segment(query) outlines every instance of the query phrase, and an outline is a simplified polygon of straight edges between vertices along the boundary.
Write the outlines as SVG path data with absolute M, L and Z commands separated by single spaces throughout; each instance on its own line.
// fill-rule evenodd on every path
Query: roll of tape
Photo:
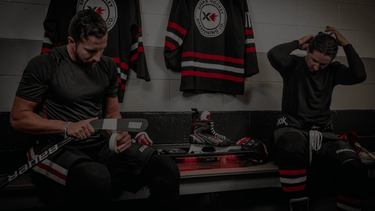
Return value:
M 117 138 L 119 134 L 115 131 L 112 131 L 112 135 L 110 136 L 109 143 L 109 147 L 110 151 L 117 153 L 119 153 L 119 151 L 117 149 Z

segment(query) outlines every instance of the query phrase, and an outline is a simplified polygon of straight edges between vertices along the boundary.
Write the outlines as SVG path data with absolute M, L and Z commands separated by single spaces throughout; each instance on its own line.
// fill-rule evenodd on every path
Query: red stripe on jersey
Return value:
M 138 57 L 138 53 L 135 53 L 135 54 L 131 56 L 130 61 L 135 61 Z
M 118 78 L 118 82 L 120 85 L 122 90 L 125 90 L 126 85 L 123 83 L 122 82 L 122 78 Z
M 138 32 L 135 36 L 135 38 L 138 38 L 140 33 L 142 32 L 142 28 L 140 27 L 139 26 L 139 31 Z
M 136 61 L 134 60 L 138 59 L 138 53 L 140 53 L 140 52 L 144 54 L 146 53 L 144 53 L 144 49 L 141 45 L 139 48 L 138 46 L 138 50 L 137 53 L 133 54 L 130 59 L 130 61 Z
M 128 64 L 121 62 L 120 63 L 120 58 L 116 57 L 111 58 L 113 59 L 115 63 L 120 64 L 120 67 L 126 70 L 128 70 Z
M 303 170 L 279 170 L 280 175 L 299 175 L 306 174 L 306 169 L 301 169 Z
M 244 60 L 242 59 L 240 59 L 228 57 L 216 55 L 206 54 L 198 53 L 190 51 L 188 52 L 184 52 L 182 55 L 182 57 L 192 57 L 206 59 L 222 61 L 234 63 L 239 64 L 244 64 Z
M 246 35 L 253 34 L 253 30 L 246 30 Z
M 255 52 L 256 52 L 256 48 L 255 47 L 251 47 L 246 49 L 246 53 Z
M 51 49 L 47 48 L 42 48 L 41 51 L 42 54 L 49 51 Z
M 352 204 L 361 205 L 363 204 L 363 200 L 361 200 L 350 198 L 344 196 L 338 195 L 338 196 L 337 198 L 342 201 L 348 202 Z
M 175 29 L 185 36 L 187 32 L 187 30 L 186 30 L 180 26 L 175 23 L 169 22 L 168 23 L 168 27 Z
M 304 190 L 306 186 L 306 184 L 302 184 L 304 185 L 291 187 L 286 187 L 282 186 L 283 191 L 288 192 L 295 192 Z
M 138 52 L 143 52 L 141 53 L 145 54 L 144 49 L 144 48 L 145 47 L 141 46 L 139 47 L 138 48 Z
M 220 79 L 229 80 L 237 82 L 244 82 L 244 78 L 232 76 L 216 73 L 211 73 L 201 72 L 190 70 L 186 71 L 182 71 L 181 73 L 181 76 L 195 76 L 202 77 L 213 78 Z
M 121 62 L 120 65 L 120 67 L 126 70 L 128 70 L 128 66 L 129 68 L 128 64 Z
M 169 42 L 170 41 L 165 41 L 165 46 L 169 47 L 172 51 L 176 49 L 176 46 Z

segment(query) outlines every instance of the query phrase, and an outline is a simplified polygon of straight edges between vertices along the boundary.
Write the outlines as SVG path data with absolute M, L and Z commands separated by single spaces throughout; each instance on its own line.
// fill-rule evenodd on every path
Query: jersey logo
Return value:
M 218 37 L 225 29 L 226 24 L 227 20 L 227 14 L 225 8 L 219 0 L 200 0 L 197 4 L 195 8 L 194 16 L 196 25 L 202 35 L 208 38 Z
M 77 12 L 81 10 L 83 10 L 90 9 L 95 11 L 102 16 L 102 18 L 106 21 L 108 29 L 108 31 L 110 31 L 116 23 L 118 17 L 118 13 L 117 6 L 114 0 L 78 0 L 77 5 L 77 9 L 76 7 Z

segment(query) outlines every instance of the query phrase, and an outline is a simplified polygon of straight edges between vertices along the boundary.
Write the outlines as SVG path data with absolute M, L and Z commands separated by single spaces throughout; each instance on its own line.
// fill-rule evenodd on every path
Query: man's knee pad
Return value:
M 172 178 L 170 179 L 175 179 L 179 180 L 180 176 L 180 172 L 176 164 L 172 159 L 167 156 L 161 155 L 153 155 L 148 162 L 148 166 L 149 165 L 157 166 L 160 173 L 166 176 Z
M 306 138 L 302 134 L 294 132 L 290 132 L 282 135 L 277 141 L 276 149 L 275 153 L 275 157 L 278 163 L 284 161 L 282 162 L 287 162 L 302 161 L 307 162 L 308 156 L 308 143 Z
M 67 187 L 70 192 L 74 193 L 75 197 L 79 197 L 79 200 L 85 201 L 87 200 L 97 202 L 103 202 L 111 200 L 112 196 L 111 177 L 105 165 L 93 162 L 83 162 L 76 164 L 73 168 L 69 170 L 67 178 Z

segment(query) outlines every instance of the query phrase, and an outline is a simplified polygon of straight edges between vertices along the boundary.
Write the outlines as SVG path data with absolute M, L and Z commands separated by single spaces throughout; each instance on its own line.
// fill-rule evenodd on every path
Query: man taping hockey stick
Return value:
M 91 122 L 92 127 L 96 130 L 105 130 L 118 131 L 139 132 L 144 131 L 148 126 L 148 122 L 146 119 L 142 119 L 138 118 L 139 119 L 101 119 Z M 40 163 L 54 153 L 70 142 L 77 139 L 73 137 L 67 137 L 67 138 L 57 143 L 39 155 L 35 156 L 35 158 L 27 163 L 23 165 L 11 174 L 6 178 L 0 181 L 0 189 L 4 187 L 32 168 Z M 111 137 L 116 137 L 117 133 L 113 133 Z
M 132 143 L 132 138 L 128 131 L 143 129 L 144 123 L 130 122 L 124 125 L 115 123 L 122 120 L 102 120 L 106 119 L 123 119 L 119 107 L 117 92 L 118 86 L 118 71 L 114 60 L 103 54 L 108 38 L 108 26 L 100 14 L 93 10 L 81 10 L 75 14 L 70 22 L 69 29 L 68 44 L 60 47 L 56 47 L 30 60 L 25 69 L 17 90 L 10 117 L 10 123 L 15 130 L 30 134 L 28 139 L 33 146 L 27 153 L 28 160 L 32 163 L 48 154 L 43 152 L 54 152 L 29 171 L 31 179 L 39 189 L 49 197 L 54 193 L 68 199 L 72 208 L 88 210 L 109 209 L 113 198 L 125 191 L 135 193 L 146 186 L 151 190 L 147 202 L 140 205 L 141 209 L 156 206 L 163 207 L 167 210 L 177 210 L 179 205 L 179 184 L 180 174 L 176 163 L 167 156 L 158 154 L 156 149 L 138 143 Z M 66 144 L 62 148 L 55 143 L 61 143 Z M 129 99 L 126 103 L 131 105 L 133 100 Z M 73 142 L 68 136 L 76 138 Z M 103 130 L 96 131 L 95 127 Z M 27 165 L 21 171 L 26 170 Z

